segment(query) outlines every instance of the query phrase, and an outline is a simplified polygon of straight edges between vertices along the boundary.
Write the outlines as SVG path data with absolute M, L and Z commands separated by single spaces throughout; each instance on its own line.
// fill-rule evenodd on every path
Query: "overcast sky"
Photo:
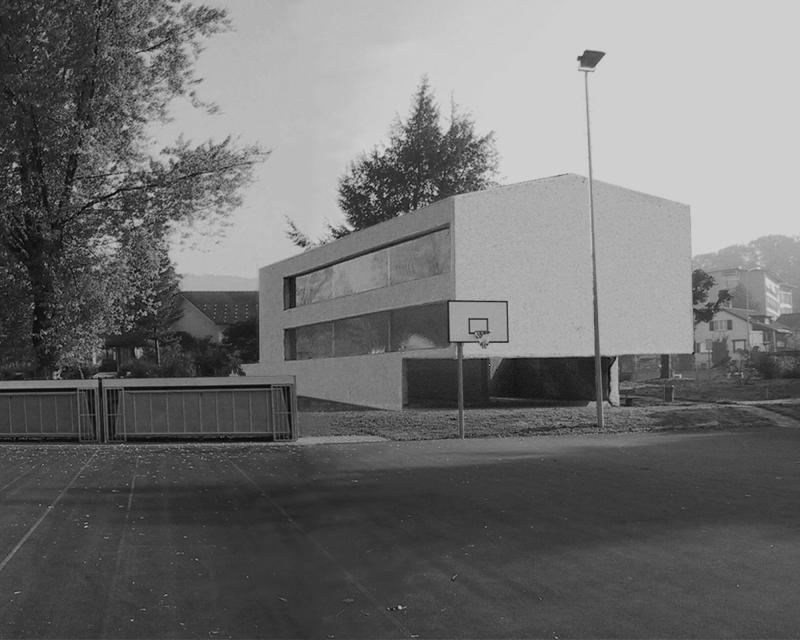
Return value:
M 174 127 L 195 141 L 232 134 L 245 142 L 257 141 L 272 150 L 225 235 L 209 239 L 196 238 L 194 247 L 173 250 L 179 273 L 256 276 L 258 268 L 298 252 L 284 236 L 286 215 L 312 237 L 323 233 L 325 219 L 337 223 L 343 217 L 336 204 L 336 182 L 357 155 L 385 141 L 394 117 L 405 117 L 422 74 L 427 74 L 444 115 L 452 99 L 474 117 L 478 134 L 494 130 L 500 158 L 500 183 L 507 184 L 569 172 L 587 175 L 583 74 L 578 72 L 576 57 L 586 48 L 608 52 L 590 79 L 594 178 L 691 205 L 693 255 L 770 234 L 800 235 L 796 203 L 800 178 L 800 90 L 795 75 L 800 3 L 795 1 L 679 0 L 661 1 L 427 0 L 209 0 L 228 9 L 235 31 L 213 38 L 200 58 L 201 95 L 220 104 L 223 113 L 213 118 L 177 108 Z

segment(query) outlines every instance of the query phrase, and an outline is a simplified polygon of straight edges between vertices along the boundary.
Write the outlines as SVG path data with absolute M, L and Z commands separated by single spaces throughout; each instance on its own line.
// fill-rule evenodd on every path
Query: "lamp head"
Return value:
M 596 66 L 604 56 L 606 52 L 589 50 L 585 50 L 583 54 L 577 58 L 580 65 L 580 70 L 585 71 L 593 71 Z

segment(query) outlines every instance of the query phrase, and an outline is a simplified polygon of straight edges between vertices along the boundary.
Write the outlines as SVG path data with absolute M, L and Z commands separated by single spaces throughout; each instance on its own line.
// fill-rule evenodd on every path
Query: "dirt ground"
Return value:
M 755 413 L 747 406 L 715 404 L 676 404 L 667 406 L 627 407 L 606 407 L 604 411 L 605 427 L 601 430 L 596 427 L 596 413 L 593 406 L 579 407 L 534 407 L 514 409 L 470 409 L 465 412 L 465 430 L 467 438 L 532 436 L 541 435 L 571 435 L 594 433 L 618 433 L 734 429 L 748 427 L 768 426 L 772 424 L 769 419 Z M 408 410 L 400 412 L 377 411 L 357 412 L 301 412 L 299 419 L 300 436 L 372 435 L 394 440 L 420 440 L 457 438 L 457 411 L 443 409 L 439 410 Z
M 752 407 L 761 407 L 790 418 L 800 420 L 800 379 L 752 379 L 741 381 L 713 371 L 701 371 L 696 378 L 690 377 L 622 383 L 620 391 L 623 406 L 604 406 L 605 433 L 617 433 L 732 429 L 772 425 L 768 415 L 754 411 Z M 401 411 L 337 411 L 315 410 L 301 411 L 299 420 L 300 436 L 372 435 L 394 440 L 426 440 L 458 437 L 456 408 L 438 409 L 408 409 Z M 599 433 L 596 423 L 596 410 L 593 402 L 580 406 L 547 406 L 497 402 L 493 407 L 465 409 L 465 437 L 502 437 Z M 673 386 L 673 401 L 665 402 L 666 385 Z M 625 406 L 625 398 L 630 398 L 631 406 Z
M 767 379 L 754 376 L 742 380 L 726 376 L 725 372 L 713 370 L 699 370 L 695 372 L 683 374 L 680 378 L 665 380 L 654 379 L 641 382 L 621 382 L 621 396 L 629 395 L 642 402 L 663 401 L 665 385 L 673 386 L 675 399 L 680 401 L 701 402 L 772 401 L 778 399 L 800 399 L 800 378 Z

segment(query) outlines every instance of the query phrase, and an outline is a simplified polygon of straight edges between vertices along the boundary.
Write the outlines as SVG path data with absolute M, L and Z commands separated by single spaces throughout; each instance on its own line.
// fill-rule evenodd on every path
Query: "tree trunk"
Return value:
M 35 377 L 39 379 L 46 379 L 51 377 L 58 359 L 57 353 L 52 342 L 53 314 L 53 307 L 55 292 L 53 278 L 46 264 L 43 252 L 39 251 L 25 265 L 28 272 L 32 294 L 32 309 L 31 338 L 34 354 L 34 367 Z

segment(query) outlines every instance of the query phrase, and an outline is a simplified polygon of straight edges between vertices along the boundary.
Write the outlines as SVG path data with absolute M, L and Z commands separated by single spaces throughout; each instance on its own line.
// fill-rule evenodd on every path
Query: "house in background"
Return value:
M 202 339 L 208 338 L 214 343 L 221 343 L 225 327 L 248 320 L 258 320 L 258 291 L 180 291 L 177 296 L 178 319 L 169 327 L 169 331 L 186 333 L 195 338 Z M 114 370 L 141 357 L 145 345 L 154 346 L 154 337 L 137 331 L 123 335 L 106 336 L 102 360 L 106 368 Z
M 695 326 L 695 364 L 700 367 L 712 367 L 723 363 L 737 354 L 745 354 L 755 350 L 770 352 L 786 348 L 793 332 L 780 322 L 774 320 L 768 316 L 754 314 L 751 310 L 736 308 L 724 308 L 714 315 L 710 322 L 702 322 Z
M 709 291 L 709 300 L 716 300 L 720 290 L 726 290 L 734 297 L 729 306 L 735 309 L 749 310 L 749 314 L 757 314 L 765 316 L 770 319 L 776 319 L 783 314 L 793 312 L 793 286 L 784 282 L 776 275 L 765 269 L 722 268 L 705 271 L 715 279 L 715 284 Z
M 491 396 L 590 401 L 594 399 L 592 272 L 587 178 L 572 173 L 449 197 L 419 210 L 370 227 L 259 270 L 260 363 L 243 367 L 249 375 L 295 374 L 298 394 L 311 398 L 390 409 L 440 401 L 455 402 L 457 347 L 448 340 L 448 300 L 491 300 L 508 302 L 508 343 L 492 343 L 486 351 L 474 344 L 464 344 L 466 398 Z M 618 393 L 616 356 L 631 353 L 692 353 L 691 262 L 689 206 L 598 181 L 594 182 L 600 341 L 604 364 L 604 395 L 613 402 Z
M 213 343 L 221 342 L 224 329 L 228 326 L 249 320 L 255 320 L 258 316 L 258 291 L 180 291 L 179 296 L 180 318 L 170 326 L 170 331 L 184 332 L 196 338 L 210 338 Z

